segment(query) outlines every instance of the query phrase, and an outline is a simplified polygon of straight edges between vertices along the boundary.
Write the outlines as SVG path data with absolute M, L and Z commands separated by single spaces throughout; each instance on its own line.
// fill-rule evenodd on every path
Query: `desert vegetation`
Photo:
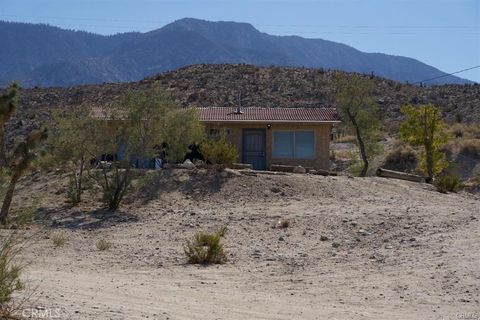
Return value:
M 14 293 L 24 289 L 24 284 L 20 278 L 23 267 L 18 260 L 21 247 L 18 236 L 17 234 L 11 233 L 6 235 L 0 235 L 0 318 L 5 319 L 15 319 L 14 315 L 15 307 L 12 301 Z
M 28 169 L 32 161 L 36 156 L 36 148 L 39 143 L 47 137 L 47 131 L 46 129 L 29 133 L 27 137 L 22 141 L 9 148 L 6 142 L 5 125 L 11 118 L 15 112 L 17 107 L 19 90 L 19 85 L 14 82 L 0 97 L 0 169 L 3 175 L 8 177 L 8 185 L 3 195 L 2 206 L 0 212 L 0 224 L 5 224 L 7 220 L 15 188 L 18 181 L 25 173 Z
M 184 251 L 187 258 L 187 262 L 191 264 L 222 264 L 228 261 L 227 254 L 220 239 L 226 234 L 226 228 L 222 228 L 213 233 L 203 232 L 199 232 L 194 235 L 192 239 L 186 241 L 184 247 Z
M 358 75 L 344 76 L 339 75 L 336 83 L 337 91 L 337 103 L 339 111 L 347 128 L 350 128 L 354 133 L 359 150 L 362 165 L 358 175 L 364 178 L 367 174 L 371 160 L 379 151 L 379 131 L 378 108 L 372 97 L 374 86 L 373 82 L 369 79 Z
M 460 259 L 449 252 L 448 245 L 465 250 L 465 245 L 454 241 L 466 232 L 475 247 L 478 199 L 462 190 L 477 192 L 480 184 L 479 126 L 459 122 L 447 123 L 436 105 L 405 104 L 397 131 L 383 130 L 389 123 L 379 117 L 375 86 L 367 76 L 339 77 L 336 97 L 345 120 L 344 136 L 334 142 L 346 147 L 340 151 L 359 160 L 349 167 L 358 166 L 358 175 L 365 177 L 381 157 L 386 168 L 426 175 L 433 185 L 387 180 L 374 177 L 359 179 L 353 177 L 348 168 L 334 176 L 307 174 L 279 174 L 228 169 L 239 154 L 225 136 L 207 139 L 194 109 L 183 110 L 162 88 L 155 85 L 144 90 L 128 90 L 100 109 L 56 110 L 48 139 L 41 129 L 35 136 L 27 135 L 22 151 L 4 139 L 6 154 L 27 154 L 18 158 L 8 156 L 0 176 L 0 194 L 10 195 L 13 215 L 9 216 L 10 228 L 36 236 L 36 242 L 21 253 L 0 233 L 6 256 L 24 255 L 35 261 L 37 270 L 28 270 L 34 280 L 49 288 L 42 292 L 41 302 L 55 301 L 67 308 L 87 296 L 79 305 L 79 316 L 92 319 L 112 309 L 125 319 L 138 314 L 138 310 L 125 310 L 132 299 L 144 304 L 149 316 L 159 312 L 150 308 L 152 292 L 163 297 L 157 286 L 170 292 L 175 302 L 199 300 L 212 304 L 203 292 L 188 298 L 175 295 L 186 287 L 191 289 L 205 286 L 215 298 L 238 300 L 245 291 L 279 295 L 278 308 L 292 300 L 308 312 L 300 298 L 306 291 L 312 297 L 311 304 L 328 293 L 318 291 L 322 284 L 329 281 L 342 291 L 332 297 L 349 300 L 350 311 L 360 297 L 371 299 L 383 307 L 406 300 L 424 315 L 432 310 L 416 303 L 418 296 L 427 296 L 415 283 L 419 280 L 428 290 L 428 302 L 443 307 L 460 297 L 465 308 L 476 306 L 478 290 L 474 285 L 475 271 L 469 258 Z M 207 165 L 170 166 L 165 170 L 152 171 L 134 168 L 134 164 L 162 155 L 169 163 L 182 163 L 192 143 L 198 145 Z M 21 269 L 13 258 L 4 267 L 0 258 L 0 275 L 8 275 L 0 286 L 10 304 L 23 286 Z M 92 310 L 91 289 L 98 286 L 98 293 L 106 295 L 105 303 Z M 10 96 L 17 90 L 14 85 L 2 95 L 7 104 L 16 103 Z M 391 275 L 397 276 L 403 287 L 390 287 Z M 346 297 L 345 290 L 354 290 L 359 297 Z M 425 266 L 419 264 L 418 256 L 428 257 Z M 355 282 L 356 288 L 346 288 L 347 281 Z M 382 286 L 383 300 L 375 300 Z M 440 283 L 436 280 L 437 272 L 446 280 Z M 466 276 L 460 283 L 456 277 L 463 272 Z M 233 283 L 222 283 L 226 274 Z M 223 170 L 208 170 L 210 164 Z M 126 297 L 117 290 L 126 287 Z M 469 158 L 466 167 L 457 167 Z M 18 178 L 11 176 L 20 167 Z M 349 279 L 338 279 L 339 275 L 348 275 Z M 292 314 L 299 315 L 294 303 Z M 262 297 L 248 296 L 253 301 Z M 456 269 L 458 260 L 463 269 Z M 253 315 L 244 309 L 247 318 Z

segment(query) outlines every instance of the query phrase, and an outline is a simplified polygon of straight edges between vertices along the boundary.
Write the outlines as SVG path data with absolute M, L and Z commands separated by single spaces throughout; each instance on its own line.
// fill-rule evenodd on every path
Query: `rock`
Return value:
M 182 168 L 191 169 L 195 168 L 195 165 L 188 159 L 186 159 L 181 165 Z
M 327 236 L 323 235 L 320 236 L 320 241 L 328 241 L 329 239 Z
M 274 193 L 280 193 L 282 191 L 279 187 L 275 186 L 274 186 L 270 188 L 270 191 Z
M 284 241 L 286 240 L 282 237 L 284 236 L 280 236 L 278 240 L 280 241 Z
M 300 166 L 297 166 L 293 168 L 293 173 L 301 174 L 305 174 L 306 173 L 306 169 L 304 167 Z
M 282 229 L 284 228 L 288 228 L 290 225 L 290 220 L 286 219 L 279 219 L 275 227 L 278 228 Z
M 332 247 L 337 248 L 340 246 L 340 243 L 336 242 L 333 242 L 332 245 Z

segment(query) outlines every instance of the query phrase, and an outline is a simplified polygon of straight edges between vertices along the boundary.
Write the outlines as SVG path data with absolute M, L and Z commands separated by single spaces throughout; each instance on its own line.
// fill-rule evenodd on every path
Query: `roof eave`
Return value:
M 233 122 L 240 123 L 339 123 L 342 121 L 338 120 L 324 120 L 320 121 L 312 120 L 281 120 L 206 120 L 200 119 L 201 122 L 217 123 L 221 122 L 225 122 L 229 123 Z

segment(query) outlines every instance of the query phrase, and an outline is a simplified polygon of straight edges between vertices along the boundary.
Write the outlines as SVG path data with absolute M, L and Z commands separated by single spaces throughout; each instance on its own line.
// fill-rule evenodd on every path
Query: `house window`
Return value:
M 231 129 L 229 128 L 225 128 L 221 129 L 210 129 L 208 133 L 208 137 L 214 139 L 218 138 L 223 135 L 224 136 L 228 138 L 231 134 Z
M 275 131 L 273 134 L 273 158 L 298 159 L 309 159 L 314 158 L 315 154 L 315 144 L 314 131 Z

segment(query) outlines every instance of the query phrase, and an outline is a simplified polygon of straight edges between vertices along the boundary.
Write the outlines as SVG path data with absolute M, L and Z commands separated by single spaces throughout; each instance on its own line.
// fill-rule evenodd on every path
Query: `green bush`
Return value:
M 19 253 L 19 245 L 14 234 L 4 237 L 0 237 L 1 244 L 0 245 L 0 315 L 8 313 L 8 308 L 12 299 L 12 294 L 16 291 L 22 290 L 24 286 L 20 279 L 22 268 L 20 265 L 15 264 L 14 260 Z
M 227 260 L 227 254 L 225 251 L 221 242 L 221 237 L 225 232 L 226 229 L 221 229 L 220 231 L 213 233 L 200 232 L 196 233 L 193 239 L 187 241 L 184 246 L 184 250 L 188 263 L 193 264 L 224 264 Z
M 202 142 L 200 146 L 200 152 L 204 157 L 206 161 L 209 161 L 213 164 L 217 164 L 229 166 L 233 164 L 237 160 L 238 156 L 238 152 L 236 148 L 233 144 L 229 142 L 225 136 L 222 136 L 217 138 L 207 139 Z
M 71 174 L 69 178 L 69 182 L 67 190 L 67 196 L 68 202 L 74 206 L 80 203 L 81 199 L 80 193 L 81 194 L 78 189 L 78 185 L 75 179 L 73 174 Z
M 463 189 L 464 185 L 460 178 L 454 175 L 445 174 L 438 177 L 434 180 L 434 184 L 437 190 L 438 191 L 442 193 L 453 192 L 457 192 Z

